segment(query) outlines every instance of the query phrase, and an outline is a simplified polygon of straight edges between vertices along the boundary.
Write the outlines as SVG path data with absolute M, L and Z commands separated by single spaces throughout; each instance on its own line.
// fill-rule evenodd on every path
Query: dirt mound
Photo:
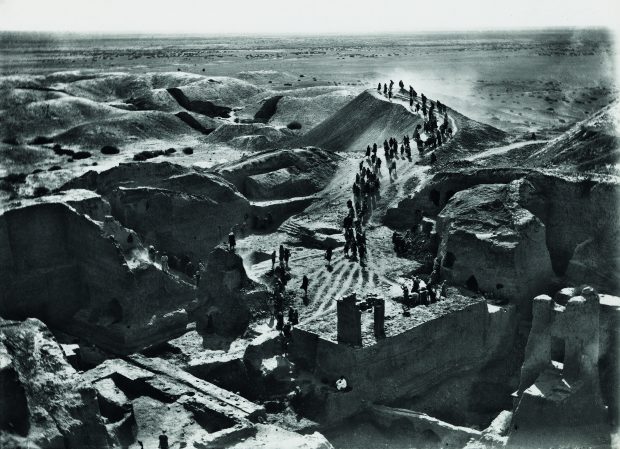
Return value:
M 122 116 L 122 112 L 113 107 L 83 98 L 64 96 L 58 98 L 27 103 L 1 112 L 0 129 L 2 136 L 14 135 L 24 140 L 38 135 L 45 135 L 54 134 L 60 131 L 77 126 L 85 122 L 100 121 Z
M 296 134 L 286 128 L 278 129 L 272 126 L 258 123 L 245 124 L 225 123 L 216 128 L 206 140 L 209 142 L 222 144 L 236 148 L 252 150 L 259 150 L 280 145 L 286 145 Z
M 67 94 L 57 91 L 36 89 L 22 88 L 4 88 L 0 90 L 0 109 L 10 109 L 30 103 L 34 102 L 58 99 L 67 96 Z
M 384 140 L 394 136 L 401 136 L 413 132 L 416 124 L 421 123 L 421 118 L 412 114 L 402 105 L 381 100 L 367 90 L 361 94 L 329 118 L 311 130 L 300 139 L 301 145 L 312 145 L 334 151 L 358 151 L 375 142 L 379 144 Z
M 208 135 L 216 129 L 214 128 L 207 128 L 199 121 L 193 116 L 189 113 L 185 111 L 180 111 L 175 114 L 176 116 L 193 129 L 202 133 L 203 134 Z
M 251 83 L 263 85 L 268 84 L 273 84 L 274 86 L 280 86 L 286 83 L 294 83 L 299 77 L 291 73 L 272 70 L 255 70 L 253 71 L 244 71 L 237 74 L 236 77 Z
M 115 107 L 125 107 L 130 110 L 156 110 L 170 112 L 182 110 L 182 108 L 179 104 L 169 93 L 166 89 L 153 89 L 140 94 L 140 95 L 130 97 L 121 104 L 114 104 Z
M 251 98 L 264 92 L 264 90 L 252 84 L 242 80 L 228 77 L 203 78 L 203 79 L 184 86 L 178 87 L 189 101 L 211 102 L 215 104 L 222 105 L 229 107 L 240 107 L 248 103 Z
M 88 148 L 97 148 L 103 145 L 125 145 L 128 141 L 154 139 L 168 141 L 178 136 L 182 136 L 196 132 L 181 119 L 171 114 L 155 111 L 138 111 L 123 114 L 102 120 L 90 122 L 76 126 L 55 136 L 54 142 Z
M 338 165 L 339 157 L 329 152 L 316 148 L 302 148 L 287 150 L 275 150 L 259 153 L 235 162 L 217 167 L 217 171 L 226 179 L 236 185 L 239 190 L 252 199 L 268 199 L 289 198 L 309 195 L 323 189 L 331 179 Z
M 616 102 L 602 109 L 587 119 L 577 124 L 533 154 L 525 161 L 527 165 L 544 166 L 551 165 L 569 168 L 573 167 L 583 170 L 594 170 L 617 166 L 620 156 L 620 140 L 618 134 L 620 127 L 620 103 Z
M 204 79 L 204 76 L 181 72 L 170 72 L 137 74 L 121 72 L 95 73 L 75 71 L 77 72 L 60 72 L 49 75 L 40 83 L 55 89 L 62 90 L 72 95 L 89 98 L 95 101 L 110 102 L 146 94 L 153 89 L 164 89 L 187 85 Z
M 114 72 L 95 75 L 87 74 L 83 77 L 78 74 L 65 80 L 55 82 L 55 76 L 50 79 L 50 87 L 63 90 L 72 95 L 82 97 L 101 102 L 110 102 L 124 99 L 144 94 L 151 89 L 150 79 L 148 75 L 139 75 L 120 72 Z
M 132 162 L 128 163 L 122 163 L 110 169 L 100 172 L 92 170 L 77 178 L 73 179 L 62 186 L 60 190 L 83 189 L 95 191 L 105 196 L 114 189 L 121 186 L 128 187 L 134 187 L 142 185 L 148 185 L 160 179 L 164 179 L 169 177 L 188 173 L 188 169 L 178 165 L 166 162 L 157 163 L 153 162 L 141 163 Z

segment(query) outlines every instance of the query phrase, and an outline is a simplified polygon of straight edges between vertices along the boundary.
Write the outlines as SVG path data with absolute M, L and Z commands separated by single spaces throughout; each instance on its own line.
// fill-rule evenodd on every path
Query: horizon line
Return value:
M 55 30 L 42 30 L 0 29 L 0 34 L 49 34 L 69 36 L 139 36 L 146 37 L 151 36 L 155 37 L 172 36 L 199 37 L 245 37 L 249 36 L 258 37 L 307 37 L 330 36 L 350 37 L 363 36 L 402 36 L 407 35 L 453 33 L 521 32 L 568 31 L 579 30 L 617 32 L 616 28 L 605 25 L 551 25 L 547 26 L 521 26 L 497 28 L 440 28 L 430 29 L 392 31 L 336 32 L 325 31 L 321 32 L 301 32 L 293 31 L 263 32 L 259 31 L 243 33 L 235 32 L 211 32 L 189 31 L 160 31 L 101 30 L 77 31 Z

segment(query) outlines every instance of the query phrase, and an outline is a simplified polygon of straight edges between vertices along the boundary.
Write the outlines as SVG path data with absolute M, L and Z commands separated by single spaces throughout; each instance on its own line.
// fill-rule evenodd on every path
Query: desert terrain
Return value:
M 620 291 L 618 130 L 620 126 L 614 43 L 606 30 L 557 30 L 539 31 L 304 37 L 105 36 L 0 33 L 0 398 L 0 447 L 74 448 L 159 447 L 161 434 L 180 448 L 453 448 L 614 447 L 618 444 Z

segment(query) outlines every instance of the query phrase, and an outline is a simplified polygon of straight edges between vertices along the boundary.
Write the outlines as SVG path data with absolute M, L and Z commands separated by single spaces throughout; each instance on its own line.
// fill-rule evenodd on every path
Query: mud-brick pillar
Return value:
M 362 346 L 361 323 L 361 312 L 356 303 L 356 295 L 353 293 L 337 301 L 337 341 L 340 343 L 348 344 L 356 346 Z
M 376 298 L 374 304 L 374 335 L 378 338 L 385 337 L 384 320 L 385 322 L 385 301 L 381 298 Z

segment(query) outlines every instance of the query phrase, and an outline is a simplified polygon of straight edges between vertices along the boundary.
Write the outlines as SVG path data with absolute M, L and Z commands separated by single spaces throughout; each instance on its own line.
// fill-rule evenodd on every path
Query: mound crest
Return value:
M 401 104 L 383 101 L 370 92 L 366 90 L 329 118 L 308 132 L 300 141 L 301 145 L 312 145 L 334 151 L 348 151 L 359 150 L 374 142 L 378 143 L 390 137 L 411 134 L 417 124 L 422 124 L 422 119 L 412 114 Z

